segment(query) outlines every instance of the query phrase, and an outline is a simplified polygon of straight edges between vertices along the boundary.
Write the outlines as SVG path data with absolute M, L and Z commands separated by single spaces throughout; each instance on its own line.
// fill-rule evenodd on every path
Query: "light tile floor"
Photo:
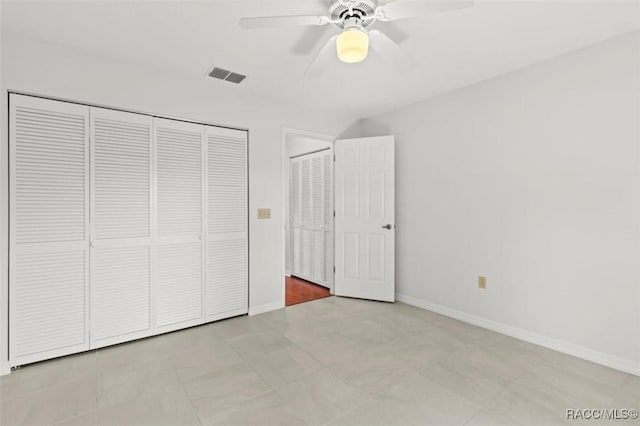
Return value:
M 640 421 L 565 421 L 566 408 L 640 408 L 640 378 L 536 346 L 400 303 L 390 304 L 331 297 L 252 317 L 241 317 L 101 350 L 27 366 L 1 378 L 0 419 L 1 426 L 26 425 L 261 425 L 459 425 L 474 426 L 583 424 L 640 425 Z

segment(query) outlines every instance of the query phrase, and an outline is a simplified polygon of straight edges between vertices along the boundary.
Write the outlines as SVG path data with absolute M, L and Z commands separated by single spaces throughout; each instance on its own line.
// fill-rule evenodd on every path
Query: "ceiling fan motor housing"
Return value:
M 358 24 L 361 28 L 369 25 L 375 21 L 375 11 L 378 6 L 378 2 L 375 0 L 336 0 L 331 2 L 329 9 L 329 13 L 332 21 L 340 21 L 342 25 L 337 24 L 342 28 L 353 27 L 355 22 L 358 22 Z

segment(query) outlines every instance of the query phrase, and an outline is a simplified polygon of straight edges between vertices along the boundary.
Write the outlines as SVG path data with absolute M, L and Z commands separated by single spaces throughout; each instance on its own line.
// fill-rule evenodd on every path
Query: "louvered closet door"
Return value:
M 248 313 L 248 284 L 247 205 L 247 132 L 206 126 L 206 194 L 207 202 L 206 231 L 206 313 L 208 321 Z
M 89 243 L 89 178 L 89 108 L 73 104 L 10 94 L 10 256 L 9 284 L 10 292 L 9 319 L 10 337 L 9 346 L 10 366 L 16 366 L 89 349 L 88 317 Z
M 312 254 L 311 277 L 314 282 L 324 285 L 326 281 L 325 276 L 325 242 L 323 198 L 323 159 L 321 155 L 317 154 L 310 159 L 311 163 L 311 199 L 312 213 L 311 224 L 312 246 L 311 252 Z
M 312 260 L 313 256 L 312 251 L 313 247 L 312 242 L 312 219 L 311 190 L 311 158 L 305 157 L 301 162 L 301 202 L 302 224 L 300 230 L 301 262 L 301 268 L 300 273 L 302 277 L 311 280 L 312 278 Z
M 292 275 L 308 280 L 313 281 L 313 222 L 312 215 L 313 211 L 312 198 L 312 191 L 311 160 L 310 155 L 300 157 L 291 159 L 291 204 L 292 232 L 291 236 L 292 240 L 291 244 L 293 256 L 293 264 Z
M 292 242 L 293 264 L 292 274 L 318 284 L 331 288 L 333 277 L 333 180 L 332 172 L 333 162 L 332 149 L 299 157 L 291 160 L 291 192 Z
M 333 155 L 333 150 L 322 154 L 322 192 L 321 196 L 323 200 L 322 213 L 322 226 L 324 241 L 324 249 L 323 253 L 324 259 L 322 260 L 324 272 L 324 285 L 333 289 L 334 273 L 334 256 L 333 252 L 334 242 L 333 226 L 334 220 L 334 199 L 333 166 L 334 162 Z
M 204 187 L 203 182 L 204 126 L 195 124 L 163 119 L 155 119 L 157 242 L 157 271 L 156 322 L 159 332 L 177 329 L 201 323 L 204 319 L 203 236 Z
M 301 198 L 301 162 L 293 158 L 290 162 L 291 171 L 290 175 L 291 191 L 290 197 L 291 209 L 291 244 L 292 261 L 291 274 L 299 277 L 301 273 L 301 229 L 302 225 Z
M 147 336 L 152 334 L 151 309 L 151 211 L 152 200 L 151 179 L 151 145 L 153 119 L 148 116 L 91 107 L 91 242 L 90 246 L 91 270 L 91 310 L 91 347 L 95 348 Z

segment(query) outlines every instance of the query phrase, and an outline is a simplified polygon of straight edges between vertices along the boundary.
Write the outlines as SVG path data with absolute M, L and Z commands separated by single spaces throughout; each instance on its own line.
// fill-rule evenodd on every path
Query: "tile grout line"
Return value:
M 87 410 L 62 419 L 57 420 L 48 424 L 53 426 L 54 425 L 89 413 L 95 410 L 97 416 L 97 403 L 98 399 L 97 390 L 98 389 L 97 382 L 97 356 L 96 356 L 97 350 L 93 350 L 91 351 L 87 351 L 80 354 L 74 354 L 62 357 L 54 361 L 64 362 L 64 360 L 81 358 L 86 356 L 93 355 L 96 357 L 96 364 L 94 371 L 96 376 L 95 389 L 96 393 L 94 410 Z M 48 385 L 41 388 L 17 397 L 15 398 L 21 398 L 32 397 L 45 392 L 62 383 L 57 382 Z M 10 398 L 2 398 L 0 401 L 0 407 L 11 400 Z M 34 367 L 41 363 L 31 366 L 27 365 L 26 367 Z M 65 384 L 65 381 L 61 382 Z
M 158 342 L 160 347 L 163 354 L 168 359 L 170 366 L 171 364 L 171 369 L 174 375 L 177 379 L 180 384 L 183 393 L 198 421 L 201 426 L 203 425 L 200 415 L 193 405 L 193 402 L 190 397 L 185 386 L 183 381 L 178 373 L 176 368 L 169 358 L 169 353 L 165 347 L 165 346 L 160 343 L 162 342 Z
M 226 412 L 245 404 L 258 398 L 269 393 L 273 393 L 281 400 L 274 387 L 269 384 L 266 380 L 254 367 L 249 360 L 249 358 L 245 357 L 232 346 L 225 338 L 220 336 L 225 342 L 234 352 L 258 377 L 262 382 L 269 390 L 253 396 L 240 404 L 236 405 L 235 407 L 231 407 L 224 412 Z M 258 314 L 256 318 L 271 331 L 272 331 L 281 336 L 290 342 L 290 344 L 295 346 L 295 343 L 293 342 L 269 324 L 262 320 Z
M 189 396 L 185 386 L 182 380 L 176 370 L 172 365 L 172 371 L 175 376 L 180 384 L 180 385 L 185 397 L 189 404 L 198 421 L 201 426 L 203 425 L 202 420 L 200 417 L 200 415 L 193 405 L 193 402 Z
M 460 426 L 465 426 L 469 424 L 477 415 L 483 411 L 483 408 L 480 406 L 479 410 L 473 414 L 466 420 L 462 423 L 461 422 Z
M 297 343 L 290 340 L 294 346 L 295 346 L 323 366 L 324 367 L 310 374 L 298 378 L 288 383 L 283 384 L 277 387 L 272 389 L 278 398 L 297 415 L 297 412 L 285 401 L 281 398 L 277 391 L 277 389 L 281 388 L 294 382 L 311 376 L 325 369 L 331 372 L 331 367 L 325 364 L 325 363 L 318 359 Z M 377 394 L 373 396 L 370 396 L 359 404 L 357 404 L 350 409 L 334 418 L 324 424 L 329 425 L 357 408 L 374 399 Z M 263 321 L 266 325 L 288 340 L 288 338 L 279 331 Z M 335 378 L 347 386 L 352 387 L 339 378 Z M 337 332 L 343 336 L 351 340 L 349 337 Z M 354 388 L 354 390 L 359 391 L 358 389 Z
M 266 380 L 253 366 L 249 360 L 249 357 L 244 356 L 229 343 L 228 339 L 218 335 L 240 359 L 244 363 L 255 373 L 268 390 L 255 395 L 240 403 L 221 411 L 224 413 L 228 413 L 265 395 L 272 393 L 298 417 L 296 412 L 280 397 L 276 391 L 280 387 L 272 387 Z M 266 326 L 268 330 L 274 332 L 285 339 L 288 340 L 291 345 L 296 346 L 294 342 L 289 339 L 279 331 L 263 320 L 257 315 L 256 317 L 262 324 Z M 202 420 L 197 413 L 199 420 L 202 426 Z M 292 382 L 290 382 L 280 386 L 284 386 Z

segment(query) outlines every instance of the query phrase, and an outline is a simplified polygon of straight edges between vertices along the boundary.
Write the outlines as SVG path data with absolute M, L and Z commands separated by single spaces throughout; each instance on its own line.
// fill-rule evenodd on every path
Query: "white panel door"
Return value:
M 208 321 L 248 313 L 248 272 L 247 195 L 247 133 L 243 131 L 206 126 L 206 222 L 206 317 Z
M 91 291 L 91 349 L 152 335 L 151 311 L 151 275 L 152 177 L 152 139 L 153 119 L 149 116 L 91 107 L 91 241 L 90 245 L 91 271 L 90 287 Z
M 88 309 L 89 305 L 89 177 L 89 107 L 12 94 L 10 94 L 10 226 L 9 287 L 10 291 L 9 320 L 9 360 L 11 367 L 89 349 Z
M 204 191 L 203 179 L 204 133 L 204 126 L 191 123 L 155 118 L 154 122 L 155 132 L 156 206 L 157 218 L 157 285 L 155 297 L 156 305 L 156 323 L 159 332 L 173 330 L 198 324 L 204 321 L 203 231 Z
M 393 302 L 395 298 L 395 261 L 394 247 L 395 225 L 394 198 L 394 136 L 338 140 L 335 144 L 336 161 L 335 166 L 335 197 L 336 215 L 335 220 L 336 258 L 335 295 Z

